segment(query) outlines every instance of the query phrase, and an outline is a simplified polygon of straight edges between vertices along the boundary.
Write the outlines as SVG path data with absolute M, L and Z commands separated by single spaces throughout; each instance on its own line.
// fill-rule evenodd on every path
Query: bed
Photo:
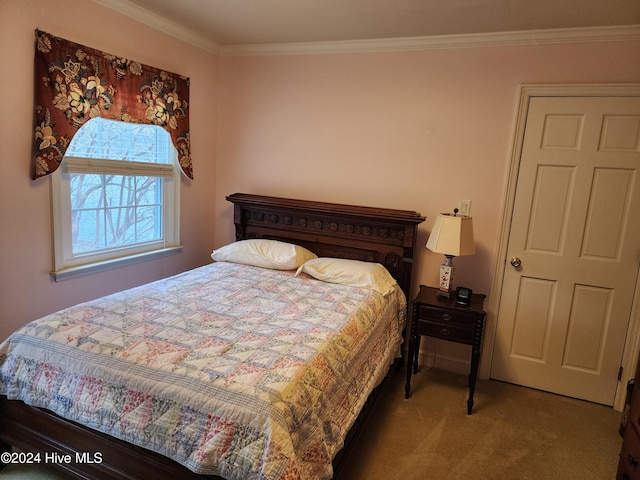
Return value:
M 373 406 L 385 374 L 400 359 L 417 226 L 425 219 L 416 212 L 345 205 L 235 193 L 226 198 L 232 203 L 236 240 L 232 247 L 256 241 L 296 246 L 303 253 L 300 268 L 270 268 L 220 260 L 185 273 L 58 312 L 24 328 L 21 334 L 24 339 L 13 355 L 0 352 L 5 392 L 0 398 L 0 440 L 5 451 L 31 452 L 40 463 L 51 463 L 80 478 L 279 478 L 338 478 L 350 451 Z M 372 289 L 345 285 L 318 276 L 312 267 L 345 259 L 369 267 L 382 265 L 398 285 Z M 46 351 L 46 360 L 26 359 L 34 349 Z M 29 405 L 19 400 L 19 392 L 28 392 Z M 110 316 L 129 324 L 118 329 Z M 198 323 L 199 329 L 186 328 L 185 324 Z M 124 370 L 132 379 L 123 381 Z

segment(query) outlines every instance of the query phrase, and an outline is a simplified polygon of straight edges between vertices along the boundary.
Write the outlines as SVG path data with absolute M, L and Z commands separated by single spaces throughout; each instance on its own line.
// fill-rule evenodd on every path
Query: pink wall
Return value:
M 190 46 L 86 0 L 24 0 L 18 1 L 0 0 L 0 103 L 2 107 L 0 118 L 0 137 L 2 169 L 0 180 L 0 340 L 22 324 L 63 307 L 182 271 L 209 262 L 214 240 L 214 202 L 215 146 L 216 110 L 217 56 Z M 195 181 L 183 180 L 181 187 L 181 242 L 185 247 L 182 253 L 158 260 L 56 283 L 49 276 L 52 265 L 52 246 L 49 179 L 30 180 L 30 156 L 32 128 L 34 32 L 36 28 L 64 38 L 190 77 L 191 133 Z
M 232 241 L 231 209 L 223 200 L 225 195 L 237 191 L 414 210 L 428 217 L 419 230 L 413 290 L 420 284 L 436 284 L 442 256 L 423 249 L 437 213 L 456 209 L 459 199 L 471 199 L 477 255 L 457 258 L 457 283 L 489 295 L 496 258 L 520 89 L 522 84 L 579 84 L 640 82 L 640 41 L 566 45 L 471 48 L 435 51 L 248 57 L 220 57 L 220 105 L 218 137 L 216 244 Z M 446 343 L 438 347 L 438 355 L 446 361 L 440 367 L 466 372 L 469 356 L 468 347 Z M 496 322 L 491 311 L 486 322 Z M 494 331 L 495 325 L 487 324 L 487 332 Z
M 220 105 L 216 185 L 218 217 L 217 244 L 231 240 L 230 208 L 221 201 L 228 192 L 240 191 L 415 210 L 429 217 L 420 228 L 416 281 L 434 285 L 441 258 L 423 248 L 437 213 L 455 209 L 459 199 L 471 199 L 478 254 L 457 259 L 459 283 L 489 294 L 495 255 L 521 84 L 547 84 L 640 82 L 640 41 L 596 44 L 478 48 L 410 52 L 244 57 L 222 57 L 220 65 Z

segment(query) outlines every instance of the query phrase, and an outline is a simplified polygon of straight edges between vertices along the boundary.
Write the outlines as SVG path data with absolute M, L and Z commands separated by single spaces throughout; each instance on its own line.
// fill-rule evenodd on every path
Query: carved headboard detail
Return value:
M 268 238 L 296 243 L 323 257 L 346 258 L 380 263 L 387 268 L 409 298 L 414 250 L 418 225 L 426 219 L 418 213 L 410 211 L 308 201 L 239 193 L 225 197 L 234 204 L 234 219 L 236 239 L 259 238 Z

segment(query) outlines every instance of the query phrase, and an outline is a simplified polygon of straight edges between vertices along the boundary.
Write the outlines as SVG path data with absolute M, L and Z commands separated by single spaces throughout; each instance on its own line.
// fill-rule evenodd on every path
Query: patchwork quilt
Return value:
M 218 262 L 163 280 L 71 307 L 24 326 L 0 345 L 0 394 L 49 410 L 61 416 L 171 458 L 195 472 L 218 475 L 230 480 L 271 479 L 323 479 L 332 477 L 331 462 L 372 389 L 381 381 L 398 352 L 406 315 L 406 299 L 399 289 L 385 297 L 375 291 L 322 282 L 308 276 L 223 262 Z

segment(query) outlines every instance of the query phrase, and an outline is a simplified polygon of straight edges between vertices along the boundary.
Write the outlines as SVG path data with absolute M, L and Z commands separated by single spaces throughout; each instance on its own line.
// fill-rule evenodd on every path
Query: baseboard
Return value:
M 430 352 L 424 352 L 420 351 L 418 357 L 419 366 L 429 368 L 435 368 L 455 373 L 469 375 L 470 364 L 468 360 L 466 362 L 462 359 L 454 358 L 439 354 L 434 354 Z

